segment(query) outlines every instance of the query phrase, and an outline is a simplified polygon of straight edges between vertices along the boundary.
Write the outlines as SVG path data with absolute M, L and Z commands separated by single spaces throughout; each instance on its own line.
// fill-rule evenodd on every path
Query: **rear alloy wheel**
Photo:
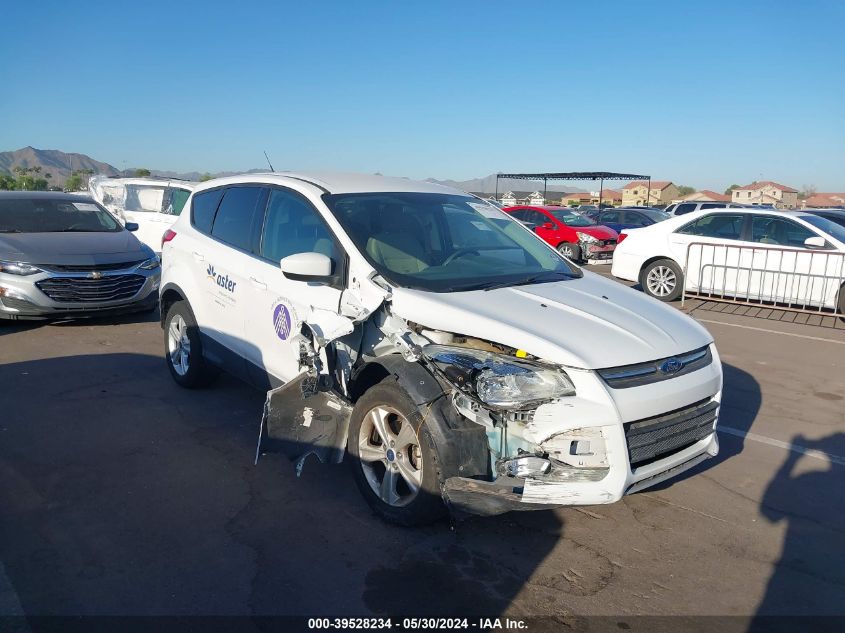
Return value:
M 667 259 L 660 259 L 649 264 L 643 271 L 641 277 L 641 284 L 645 292 L 649 295 L 662 301 L 673 301 L 679 298 L 683 288 L 683 273 L 674 261 Z
M 382 518 L 392 523 L 408 526 L 428 524 L 444 515 L 445 509 L 441 496 L 439 468 L 433 442 L 417 407 L 393 378 L 389 377 L 371 388 L 357 401 L 351 418 L 347 450 L 358 488 L 372 509 Z
M 165 350 L 165 358 L 172 377 L 181 387 L 192 388 L 201 387 L 210 383 L 217 375 L 216 370 L 210 366 L 203 356 L 197 327 L 192 313 L 184 301 L 178 301 L 169 308 L 165 322 L 164 334 Z
M 581 249 L 579 245 L 564 242 L 557 246 L 558 252 L 572 261 L 577 262 L 581 260 Z

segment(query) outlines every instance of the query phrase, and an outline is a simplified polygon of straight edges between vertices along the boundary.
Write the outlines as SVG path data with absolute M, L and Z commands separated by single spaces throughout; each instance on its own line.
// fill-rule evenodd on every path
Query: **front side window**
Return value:
M 692 212 L 696 210 L 696 204 L 679 204 L 674 213 L 677 217 L 677 215 L 681 215 L 686 214 Z
M 273 188 L 270 193 L 261 241 L 260 256 L 277 264 L 284 257 L 298 253 L 315 252 L 328 256 L 333 262 L 333 273 L 336 271 L 340 257 L 334 238 L 318 213 L 308 201 L 294 193 Z
M 161 212 L 164 208 L 164 203 L 166 191 L 166 187 L 162 186 L 148 185 L 134 185 L 130 184 L 125 186 L 125 199 L 122 207 L 127 211 L 137 213 L 146 212 L 150 213 Z
M 841 242 L 845 243 L 845 216 L 842 215 L 822 217 L 814 215 L 807 215 L 802 218 L 815 227 L 834 237 Z
M 770 216 L 752 216 L 752 241 L 767 245 L 776 245 L 792 247 L 803 247 L 807 238 L 817 236 L 811 230 L 788 219 Z
M 98 204 L 82 199 L 78 201 L 31 198 L 12 198 L 10 199 L 0 199 L 0 233 L 93 232 L 119 232 L 121 227 L 111 214 Z
M 401 192 L 388 193 L 326 194 L 323 199 L 360 252 L 381 275 L 396 285 L 437 292 L 460 291 L 558 280 L 580 276 L 580 271 L 561 257 L 508 214 L 471 197 L 455 194 Z
M 601 215 L 600 222 L 605 223 L 609 222 L 612 223 L 617 223 L 621 222 L 621 211 L 611 211 L 610 212 L 606 212 Z
M 741 236 L 744 219 L 744 215 L 737 215 L 723 214 L 719 213 L 704 216 L 678 230 L 677 232 L 683 234 L 714 238 L 733 240 L 739 240 Z
M 232 187 L 226 190 L 214 220 L 211 232 L 212 236 L 230 245 L 245 251 L 250 250 L 253 225 L 254 219 L 263 196 L 264 188 L 257 186 L 245 186 L 241 187 Z

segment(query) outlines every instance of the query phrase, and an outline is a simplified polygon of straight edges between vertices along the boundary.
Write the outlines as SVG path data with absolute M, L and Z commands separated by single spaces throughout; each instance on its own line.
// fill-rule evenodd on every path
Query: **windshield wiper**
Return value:
M 548 282 L 563 279 L 572 279 L 580 276 L 579 274 L 560 271 L 549 271 L 530 276 L 524 279 L 515 281 L 500 281 L 483 284 L 472 289 L 477 290 L 482 289 L 485 291 L 502 288 Z
M 0 229 L 0 233 L 21 233 L 21 231 L 17 229 Z

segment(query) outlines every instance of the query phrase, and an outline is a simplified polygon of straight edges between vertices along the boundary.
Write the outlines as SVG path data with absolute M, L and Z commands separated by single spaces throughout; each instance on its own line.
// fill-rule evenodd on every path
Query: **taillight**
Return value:
M 623 232 L 618 235 L 617 244 L 617 245 L 622 243 L 624 239 L 628 237 L 628 233 Z
M 177 236 L 176 232 L 170 229 L 167 229 L 162 236 L 161 243 L 163 249 L 164 244 L 173 240 Z

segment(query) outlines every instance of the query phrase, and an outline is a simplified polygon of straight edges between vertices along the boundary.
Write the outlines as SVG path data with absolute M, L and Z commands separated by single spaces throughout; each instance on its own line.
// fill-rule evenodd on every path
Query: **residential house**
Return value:
M 560 206 L 567 206 L 588 205 L 592 203 L 592 194 L 589 192 L 576 192 L 572 193 L 566 193 L 562 195 L 560 202 Z
M 732 191 L 732 202 L 743 204 L 760 205 L 770 205 L 780 208 L 798 208 L 798 190 L 770 181 L 759 181 Z
M 623 195 L 621 191 L 609 189 L 603 189 L 601 193 L 601 201 L 602 205 L 618 206 L 622 204 Z M 590 192 L 590 200 L 589 204 L 598 205 L 600 200 L 598 191 Z
M 545 199 L 543 195 L 539 191 L 535 191 L 529 195 L 527 204 L 532 205 L 539 206 L 545 204 Z
M 622 204 L 625 206 L 663 206 L 667 205 L 677 198 L 679 192 L 677 187 L 670 181 L 632 181 L 623 187 L 622 194 Z
M 512 191 L 508 191 L 501 197 L 500 201 L 503 206 L 515 206 L 517 203 L 517 199 Z
M 802 201 L 802 208 L 815 208 L 838 207 L 845 207 L 845 193 L 816 193 Z
M 731 202 L 731 194 L 720 194 L 711 190 L 700 190 L 671 201 L 674 203 L 678 202 L 697 201 L 728 203 Z

